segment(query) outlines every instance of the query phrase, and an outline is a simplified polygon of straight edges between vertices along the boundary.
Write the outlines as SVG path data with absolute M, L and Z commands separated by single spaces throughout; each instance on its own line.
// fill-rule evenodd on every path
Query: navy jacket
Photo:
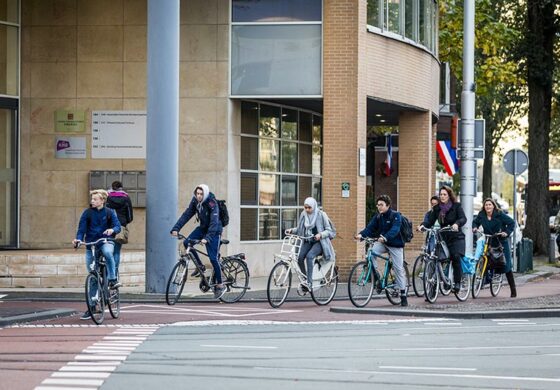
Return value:
M 217 236 L 221 235 L 223 228 L 220 220 L 218 204 L 213 193 L 210 193 L 207 199 L 202 204 L 202 212 L 198 211 L 197 206 L 198 202 L 194 196 L 193 197 L 189 205 L 173 227 L 171 231 L 180 231 L 183 226 L 194 216 L 197 215 L 201 227 L 205 234 L 204 239 L 208 240 Z
M 506 232 L 508 236 L 512 234 L 514 230 L 515 224 L 514 220 L 503 212 L 501 211 L 494 211 L 490 220 L 488 219 L 484 210 L 481 210 L 477 216 L 473 221 L 473 227 L 479 228 L 478 227 L 482 226 L 485 234 L 495 234 L 501 232 Z M 501 238 L 500 241 L 506 241 L 508 238 Z
M 366 228 L 359 233 L 363 237 L 376 238 L 382 236 L 386 239 L 386 245 L 392 247 L 396 247 L 400 248 L 404 247 L 404 243 L 401 237 L 400 232 L 401 223 L 402 219 L 400 213 L 390 208 L 387 212 L 374 215 L 368 224 Z
M 107 237 L 103 235 L 104 231 L 111 228 L 114 232 L 113 237 L 121 231 L 121 226 L 115 210 L 105 207 L 104 207 L 99 210 L 96 208 L 87 208 L 82 214 L 79 223 L 76 239 L 91 242 L 100 239 L 98 238 Z

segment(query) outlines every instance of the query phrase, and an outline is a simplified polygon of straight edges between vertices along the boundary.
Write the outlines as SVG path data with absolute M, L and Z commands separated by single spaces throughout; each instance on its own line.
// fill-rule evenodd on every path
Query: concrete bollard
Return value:
M 555 263 L 556 261 L 556 234 L 550 234 L 549 247 L 549 263 Z

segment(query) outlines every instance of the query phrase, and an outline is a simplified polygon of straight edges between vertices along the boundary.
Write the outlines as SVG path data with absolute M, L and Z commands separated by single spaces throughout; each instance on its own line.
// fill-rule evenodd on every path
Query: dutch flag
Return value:
M 456 150 L 451 147 L 450 141 L 436 141 L 436 147 L 437 151 L 444 166 L 448 175 L 452 176 L 458 172 L 458 161 L 456 155 Z
M 385 163 L 386 163 L 385 168 L 385 174 L 386 176 L 390 176 L 392 171 L 392 137 L 389 133 L 386 137 L 386 141 L 387 155 Z

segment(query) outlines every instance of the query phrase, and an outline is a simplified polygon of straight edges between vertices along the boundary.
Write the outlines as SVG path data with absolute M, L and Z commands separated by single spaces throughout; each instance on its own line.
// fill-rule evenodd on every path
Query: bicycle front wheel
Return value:
M 439 290 L 439 275 L 437 271 L 437 266 L 435 261 L 431 260 L 426 262 L 423 280 L 424 289 L 426 298 L 430 303 L 434 303 L 437 299 L 438 294 Z
M 98 273 L 92 272 L 87 275 L 85 283 L 85 295 L 87 307 L 92 319 L 97 325 L 102 325 L 104 318 L 104 311 L 103 286 L 100 279 Z
M 267 296 L 269 304 L 274 308 L 280 307 L 285 301 L 291 288 L 292 276 L 291 270 L 287 264 L 283 262 L 278 262 L 273 267 L 269 276 L 267 286 Z
M 471 283 L 472 285 L 471 279 L 472 275 L 468 274 L 463 274 L 461 281 L 460 289 L 459 291 L 454 293 L 454 294 L 459 301 L 463 302 L 467 300 L 471 289 Z
M 401 299 L 400 289 L 397 284 L 397 277 L 394 268 L 390 265 L 388 275 L 387 275 L 385 291 L 386 296 L 390 303 L 394 305 L 400 305 Z M 405 268 L 406 270 L 406 265 Z
M 188 273 L 186 262 L 183 260 L 179 260 L 173 268 L 168 280 L 167 284 L 166 293 L 166 301 L 168 305 L 174 305 L 179 299 L 184 288 L 187 279 Z
M 475 267 L 475 271 L 472 277 L 472 291 L 471 291 L 473 299 L 475 299 L 478 297 L 483 284 L 484 278 L 484 266 L 486 262 L 486 257 L 482 257 L 482 258 L 478 260 Z
M 493 297 L 496 297 L 499 293 L 501 289 L 503 280 L 503 274 L 497 274 L 495 271 L 490 284 L 490 291 Z
M 312 287 L 311 296 L 314 302 L 318 305 L 327 305 L 333 300 L 337 290 L 338 284 L 338 267 L 333 265 L 325 277 L 319 281 L 314 281 Z M 314 285 L 319 282 L 319 287 Z
M 365 307 L 369 302 L 371 300 L 374 288 L 374 276 L 375 272 L 367 261 L 361 261 L 354 265 L 351 271 L 348 281 L 348 295 L 353 305 L 357 307 Z
M 423 277 L 425 266 L 426 260 L 424 255 L 419 255 L 416 259 L 413 266 L 412 281 L 413 288 L 414 292 L 417 297 L 422 297 L 424 294 Z
M 120 296 L 119 289 L 110 289 L 108 295 L 109 293 L 108 301 L 107 299 L 107 304 L 110 313 L 113 318 L 118 318 L 120 314 Z
M 249 272 L 245 263 L 235 258 L 231 258 L 223 261 L 221 265 L 223 278 L 223 283 L 226 291 L 220 299 L 222 302 L 229 303 L 233 303 L 242 299 L 248 289 L 249 281 Z
M 453 268 L 450 260 L 447 262 L 441 263 L 442 268 L 443 272 L 443 276 L 444 274 L 449 282 L 450 283 L 446 283 L 443 279 L 442 281 L 440 277 L 440 283 L 439 287 L 440 291 L 443 296 L 447 296 L 451 293 L 452 289 L 453 281 Z

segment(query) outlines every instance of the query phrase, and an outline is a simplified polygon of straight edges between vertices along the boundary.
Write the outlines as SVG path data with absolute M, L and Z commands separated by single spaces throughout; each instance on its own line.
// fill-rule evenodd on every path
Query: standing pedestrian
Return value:
M 121 231 L 115 238 L 114 257 L 116 274 L 118 279 L 119 271 L 120 257 L 122 245 L 128 243 L 128 237 L 129 231 L 127 225 L 133 221 L 133 210 L 132 203 L 128 194 L 123 189 L 122 183 L 119 181 L 113 181 L 111 190 L 108 191 L 107 206 L 108 207 L 115 210 L 119 221 L 121 225 Z

